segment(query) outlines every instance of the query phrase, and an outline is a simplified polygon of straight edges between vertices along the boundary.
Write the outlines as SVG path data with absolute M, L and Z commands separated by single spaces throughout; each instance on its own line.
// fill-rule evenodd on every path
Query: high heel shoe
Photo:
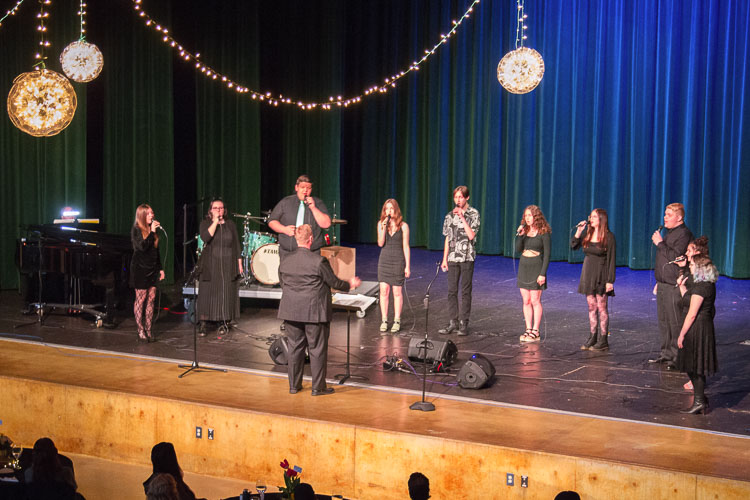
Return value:
M 147 342 L 150 343 L 155 342 L 155 340 L 150 331 L 147 331 L 146 334 Z
M 148 342 L 148 339 L 143 331 L 139 330 L 138 333 L 137 342 Z
M 680 411 L 680 413 L 687 414 L 692 414 L 703 413 L 705 416 L 708 412 L 709 406 L 707 398 L 701 398 L 695 397 L 694 401 L 692 406 L 686 409 Z

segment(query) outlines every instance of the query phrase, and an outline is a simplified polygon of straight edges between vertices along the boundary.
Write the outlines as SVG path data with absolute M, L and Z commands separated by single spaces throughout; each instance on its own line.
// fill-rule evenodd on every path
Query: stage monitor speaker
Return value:
M 478 389 L 484 387 L 494 376 L 496 372 L 494 365 L 482 354 L 474 353 L 471 357 L 461 368 L 458 375 L 458 383 L 460 387 L 467 389 Z
M 455 362 L 457 358 L 458 352 L 456 345 L 450 340 L 443 341 L 439 340 L 427 339 L 428 344 L 427 348 L 426 361 L 431 362 L 437 361 L 442 362 L 444 366 L 449 366 Z M 425 338 L 413 337 L 410 340 L 408 350 L 408 358 L 413 361 L 422 362 L 425 356 L 424 348 L 422 344 Z
M 269 354 L 274 363 L 278 365 L 288 365 L 288 345 L 286 337 L 278 337 L 272 344 L 269 349 Z

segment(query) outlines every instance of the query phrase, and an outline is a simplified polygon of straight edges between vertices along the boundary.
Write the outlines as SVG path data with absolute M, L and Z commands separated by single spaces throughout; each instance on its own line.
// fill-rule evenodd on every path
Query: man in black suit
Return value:
M 347 291 L 360 285 L 362 281 L 356 276 L 346 281 L 338 279 L 334 273 L 327 259 L 310 250 L 313 240 L 313 233 L 310 225 L 304 224 L 296 228 L 295 237 L 298 248 L 286 256 L 281 262 L 279 271 L 282 283 L 282 297 L 279 308 L 278 318 L 285 320 L 289 347 L 288 370 L 290 393 L 294 394 L 301 390 L 306 346 L 310 355 L 312 378 L 312 396 L 332 394 L 335 389 L 326 387 L 327 352 L 332 312 L 331 288 Z

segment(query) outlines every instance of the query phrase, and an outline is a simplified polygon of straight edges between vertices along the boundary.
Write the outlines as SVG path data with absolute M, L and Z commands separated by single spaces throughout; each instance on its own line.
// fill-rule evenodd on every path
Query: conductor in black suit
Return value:
M 360 285 L 362 281 L 356 276 L 346 281 L 338 279 L 334 273 L 327 259 L 310 250 L 313 240 L 313 234 L 310 225 L 304 224 L 295 229 L 295 238 L 298 248 L 289 254 L 281 262 L 279 272 L 282 279 L 282 297 L 279 308 L 278 318 L 285 320 L 289 349 L 288 374 L 291 394 L 297 393 L 302 387 L 305 352 L 306 346 L 310 355 L 312 378 L 312 395 L 316 396 L 334 393 L 334 388 L 326 388 L 327 352 L 332 310 L 331 288 L 347 291 Z

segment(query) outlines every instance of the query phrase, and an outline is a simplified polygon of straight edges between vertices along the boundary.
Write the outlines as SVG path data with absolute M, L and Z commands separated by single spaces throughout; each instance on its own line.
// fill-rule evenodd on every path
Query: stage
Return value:
M 336 395 L 310 399 L 308 378 L 301 394 L 288 395 L 284 367 L 273 364 L 267 350 L 280 334 L 275 300 L 242 299 L 242 315 L 234 328 L 219 340 L 215 332 L 197 340 L 199 364 L 228 368 L 229 373 L 191 373 L 179 380 L 175 363 L 193 361 L 193 327 L 184 313 L 179 285 L 164 289 L 161 315 L 154 328 L 157 343 L 137 344 L 134 321 L 127 310 L 121 311 L 115 330 L 96 328 L 90 319 L 53 313 L 40 325 L 13 327 L 35 317 L 20 315 L 21 301 L 13 291 L 3 291 L 0 306 L 0 333 L 14 345 L 48 345 L 33 354 L 40 361 L 67 351 L 53 346 L 67 346 L 112 361 L 114 371 L 123 357 L 159 373 L 159 382 L 135 383 L 133 371 L 105 375 L 101 383 L 115 392 L 138 393 L 139 397 L 172 398 L 239 411 L 324 421 L 332 425 L 399 434 L 408 444 L 408 437 L 466 442 L 477 446 L 501 447 L 660 471 L 749 483 L 750 387 L 748 308 L 750 282 L 721 278 L 717 285 L 716 320 L 720 372 L 708 379 L 707 394 L 712 407 L 708 416 L 679 414 L 693 399 L 682 386 L 687 377 L 646 361 L 659 354 L 653 272 L 617 268 L 616 297 L 610 301 L 610 352 L 580 351 L 588 332 L 585 298 L 576 293 L 581 264 L 551 263 L 548 275 L 549 289 L 543 293 L 544 314 L 541 343 L 524 345 L 517 340 L 523 329 L 520 295 L 515 285 L 515 261 L 505 257 L 480 256 L 475 267 L 473 302 L 469 337 L 439 336 L 436 330 L 446 322 L 446 275 L 440 272 L 432 288 L 427 332 L 431 340 L 452 340 L 458 348 L 458 358 L 448 373 L 428 374 L 427 399 L 436 405 L 436 413 L 428 414 L 407 410 L 410 404 L 421 399 L 421 367 L 407 361 L 409 338 L 425 336 L 424 293 L 437 268 L 441 253 L 412 249 L 412 278 L 407 281 L 401 334 L 380 335 L 377 304 L 362 318 L 351 315 L 351 372 L 368 380 L 337 387 Z M 476 352 L 490 359 L 498 372 L 490 386 L 474 391 L 456 386 L 457 370 Z M 345 371 L 347 313 L 337 311 L 331 330 L 328 375 L 331 384 L 337 384 L 333 377 Z M 379 482 L 394 479 L 387 472 L 378 480 L 358 469 L 351 474 L 356 480 L 333 479 L 325 492 L 340 484 L 347 495 L 369 499 L 367 483 L 381 493 L 392 492 Z M 357 246 L 357 273 L 363 280 L 376 281 L 378 247 L 370 245 Z M 265 391 L 258 400 L 244 379 L 238 384 L 248 390 L 246 399 L 236 387 L 229 403 L 217 395 L 239 374 L 261 379 Z M 67 383 L 59 372 L 47 372 L 43 383 L 80 384 L 99 389 L 98 380 L 84 374 Z M 32 373 L 13 374 L 22 359 L 9 359 L 4 347 L 2 376 L 36 379 Z M 429 453 L 415 463 L 399 457 L 398 466 L 430 470 Z M 443 498 L 458 491 L 450 481 L 434 478 Z M 546 494 L 570 479 L 544 481 Z M 387 370 L 382 363 L 402 359 L 401 370 Z M 586 485 L 576 472 L 571 487 Z M 504 486 L 506 469 L 494 471 Z M 80 361 L 81 353 L 61 358 Z M 509 490 L 520 496 L 519 486 Z

